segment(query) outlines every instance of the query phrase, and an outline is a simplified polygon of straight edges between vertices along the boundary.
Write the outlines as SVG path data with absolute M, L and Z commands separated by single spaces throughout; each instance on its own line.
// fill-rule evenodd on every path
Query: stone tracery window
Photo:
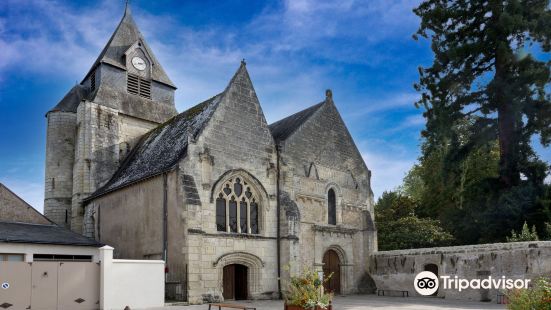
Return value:
M 259 234 L 258 218 L 259 208 L 257 195 L 249 184 L 240 177 L 234 177 L 224 182 L 221 189 L 216 198 L 216 225 L 218 231 L 238 233 L 255 234 Z

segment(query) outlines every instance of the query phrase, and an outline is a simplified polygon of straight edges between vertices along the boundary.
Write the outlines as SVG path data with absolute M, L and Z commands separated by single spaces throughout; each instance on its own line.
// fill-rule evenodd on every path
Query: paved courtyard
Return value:
M 411 297 L 407 298 L 397 297 L 386 297 L 371 295 L 354 295 L 350 296 L 336 297 L 334 301 L 334 305 L 333 309 L 338 310 L 360 310 L 383 309 L 401 309 L 414 310 L 447 309 L 505 309 L 504 305 L 498 305 L 494 303 L 487 303 L 451 300 L 436 298 L 429 298 Z M 283 310 L 283 301 L 242 301 L 238 303 L 254 306 L 258 310 Z M 173 306 L 154 309 L 161 310 L 204 310 L 208 309 L 208 305 L 195 305 L 193 306 Z

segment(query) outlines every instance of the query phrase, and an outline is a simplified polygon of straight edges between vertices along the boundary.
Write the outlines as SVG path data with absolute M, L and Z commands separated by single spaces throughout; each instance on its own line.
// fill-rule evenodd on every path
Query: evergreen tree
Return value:
M 534 184 L 543 184 L 548 166 L 538 158 L 531 146 L 531 138 L 537 134 L 545 147 L 551 143 L 551 102 L 548 88 L 550 81 L 550 62 L 538 59 L 548 57 L 551 47 L 551 13 L 548 0 L 497 0 L 479 1 L 457 0 L 425 0 L 414 12 L 421 17 L 421 24 L 415 38 L 419 35 L 431 39 L 434 62 L 430 68 L 420 68 L 420 81 L 414 87 L 423 94 L 417 105 L 426 108 L 427 127 L 423 134 L 426 140 L 424 154 L 448 148 L 448 161 L 459 161 L 472 150 L 497 140 L 499 147 L 499 183 L 501 188 L 507 190 L 520 184 L 522 175 Z M 462 142 L 453 127 L 457 122 L 466 119 L 472 120 L 466 140 Z

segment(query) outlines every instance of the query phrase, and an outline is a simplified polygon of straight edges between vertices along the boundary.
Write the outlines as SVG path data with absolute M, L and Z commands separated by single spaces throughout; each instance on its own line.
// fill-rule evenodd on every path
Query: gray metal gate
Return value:
M 171 301 L 182 302 L 187 301 L 188 292 L 187 285 L 188 273 L 187 264 L 172 264 L 167 266 L 167 271 L 165 274 L 165 301 Z

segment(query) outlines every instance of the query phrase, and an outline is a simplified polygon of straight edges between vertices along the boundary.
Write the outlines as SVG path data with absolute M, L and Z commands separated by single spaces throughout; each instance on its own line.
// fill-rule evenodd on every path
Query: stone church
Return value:
M 44 214 L 54 222 L 114 247 L 117 258 L 148 259 L 165 259 L 169 270 L 185 270 L 186 294 L 190 303 L 200 303 L 207 299 L 241 299 L 274 298 L 284 289 L 290 275 L 307 268 L 334 274 L 325 286 L 340 295 L 364 291 L 370 283 L 367 273 L 368 256 L 377 249 L 370 179 L 371 175 L 341 117 L 329 89 L 321 102 L 272 124 L 267 124 L 244 61 L 221 92 L 181 113 L 176 112 L 174 97 L 176 88 L 144 39 L 127 7 L 117 28 L 80 84 L 73 87 L 59 103 L 47 113 L 47 134 Z

